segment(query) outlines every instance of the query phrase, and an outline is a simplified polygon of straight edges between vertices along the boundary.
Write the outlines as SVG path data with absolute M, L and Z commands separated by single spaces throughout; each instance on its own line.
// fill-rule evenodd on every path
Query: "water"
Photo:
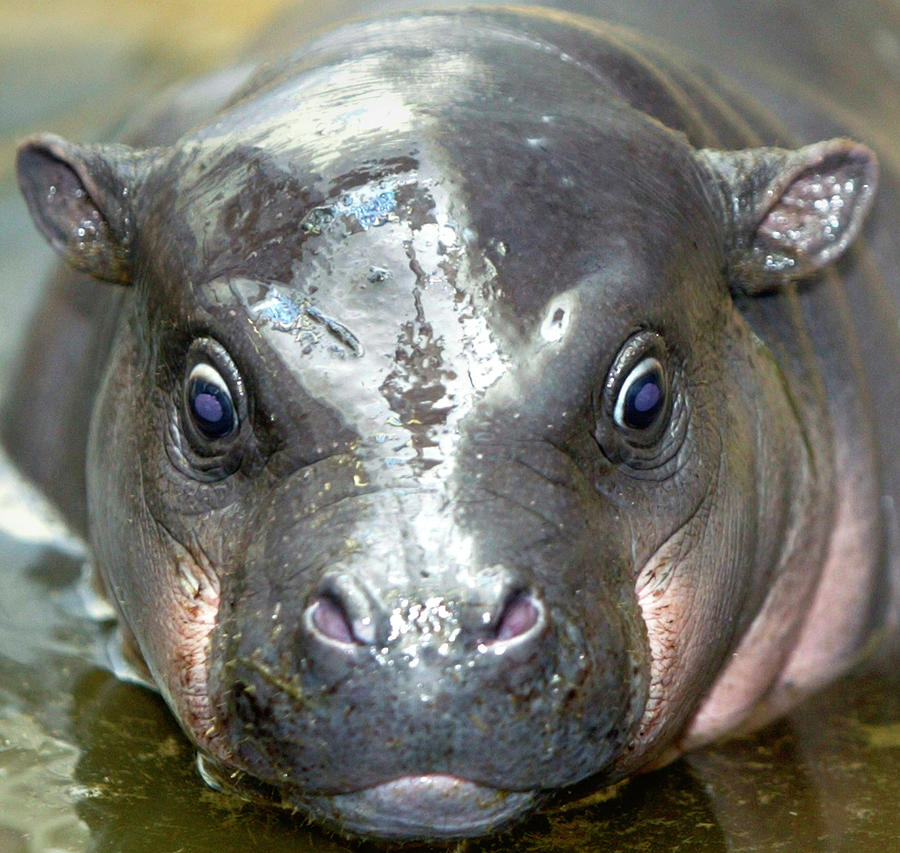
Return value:
M 42 853 L 46 851 L 183 851 L 336 851 L 361 849 L 325 835 L 283 812 L 250 805 L 207 789 L 195 771 L 193 752 L 156 694 L 115 679 L 101 665 L 112 626 L 89 619 L 77 594 L 82 558 L 77 545 L 44 521 L 11 473 L 0 465 L 0 791 L 0 853 Z M 900 851 L 900 675 L 886 663 L 845 679 L 762 733 L 695 754 L 669 767 L 567 807 L 541 813 L 502 838 L 458 845 L 464 851 L 775 851 Z M 60 1 L 0 4 L 0 298 L 6 320 L 0 342 L 1 382 L 50 258 L 14 192 L 11 163 L 14 140 L 29 130 L 48 127 L 84 140 L 98 134 L 130 105 L 181 73 L 215 63 L 242 40 L 246 19 L 260 19 L 275 2 L 169 2 L 116 4 L 112 22 L 108 3 Z M 900 43 L 887 31 L 880 44 L 890 58 Z

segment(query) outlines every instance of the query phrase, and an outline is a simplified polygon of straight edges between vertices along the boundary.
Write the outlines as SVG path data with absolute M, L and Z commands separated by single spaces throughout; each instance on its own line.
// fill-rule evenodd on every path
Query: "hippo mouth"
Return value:
M 500 789 L 447 773 L 408 774 L 355 791 L 331 794 L 314 794 L 299 791 L 293 798 L 289 791 L 276 792 L 274 788 L 249 779 L 242 773 L 224 772 L 217 762 L 200 752 L 197 757 L 197 767 L 204 781 L 214 789 L 232 792 L 244 797 L 279 802 L 284 806 L 302 810 L 311 819 L 329 826 L 345 836 L 356 836 L 394 841 L 448 840 L 479 836 L 501 829 L 538 805 L 542 798 L 540 791 L 513 791 Z
M 482 835 L 493 831 L 511 822 L 533 807 L 539 799 L 537 792 L 506 791 L 482 785 L 456 776 L 443 774 L 405 775 L 362 790 L 343 794 L 310 798 L 305 804 L 315 815 L 347 834 L 357 834 L 389 840 L 451 839 Z

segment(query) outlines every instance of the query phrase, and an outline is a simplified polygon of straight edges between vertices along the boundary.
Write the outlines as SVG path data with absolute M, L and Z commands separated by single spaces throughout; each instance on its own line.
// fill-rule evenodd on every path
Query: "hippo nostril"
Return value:
M 359 583 L 349 575 L 338 575 L 327 578 L 307 609 L 305 618 L 307 631 L 321 641 L 344 646 L 355 645 L 372 645 L 376 638 L 376 613 L 370 597 Z
M 505 644 L 522 639 L 534 633 L 543 619 L 543 609 L 538 600 L 530 594 L 525 592 L 516 592 L 508 597 L 503 605 L 498 611 L 487 636 L 483 636 L 480 642 L 486 645 L 501 643 Z
M 351 644 L 356 642 L 352 626 L 344 610 L 338 603 L 327 596 L 321 596 L 313 604 L 310 611 L 312 624 L 322 635 L 329 639 L 340 643 Z
M 500 615 L 496 626 L 495 637 L 496 641 L 506 641 L 525 634 L 536 625 L 540 617 L 540 611 L 536 602 L 529 594 L 517 593 L 506 604 Z

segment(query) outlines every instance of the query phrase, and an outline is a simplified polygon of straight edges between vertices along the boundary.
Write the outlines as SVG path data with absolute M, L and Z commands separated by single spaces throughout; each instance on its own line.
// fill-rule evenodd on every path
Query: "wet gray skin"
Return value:
M 896 624 L 896 568 L 878 548 L 895 469 L 880 465 L 865 378 L 837 275 L 795 285 L 839 258 L 857 234 L 878 180 L 874 153 L 842 138 L 791 150 L 755 107 L 731 105 L 636 37 L 574 18 L 534 10 L 424 14 L 350 25 L 253 74 L 212 118 L 177 112 L 122 145 L 81 146 L 43 135 L 20 148 L 19 181 L 40 230 L 85 276 L 63 275 L 54 286 L 7 409 L 5 440 L 22 465 L 89 535 L 95 565 L 121 617 L 125 649 L 146 668 L 198 750 L 209 782 L 277 799 L 347 833 L 386 838 L 447 838 L 481 834 L 512 821 L 550 793 L 588 779 L 610 783 L 720 736 L 759 725 L 848 668 L 876 630 Z M 896 400 L 897 342 L 888 338 L 877 401 Z

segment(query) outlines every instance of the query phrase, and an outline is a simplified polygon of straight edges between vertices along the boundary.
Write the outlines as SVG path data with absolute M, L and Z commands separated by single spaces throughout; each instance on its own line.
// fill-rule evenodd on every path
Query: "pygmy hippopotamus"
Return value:
M 794 146 L 764 110 L 632 32 L 551 10 L 478 8 L 352 21 L 255 70 L 225 71 L 175 94 L 120 143 L 80 145 L 49 134 L 27 139 L 18 152 L 19 184 L 39 229 L 76 271 L 60 272 L 43 302 L 6 406 L 4 437 L 14 457 L 86 537 L 97 572 L 120 619 L 123 649 L 156 685 L 199 752 L 202 773 L 212 784 L 275 800 L 349 834 L 400 839 L 465 837 L 495 830 L 582 779 L 607 785 L 726 734 L 758 726 L 847 669 L 896 620 L 898 556 L 891 543 L 898 478 L 897 268 L 860 245 L 842 260 L 875 198 L 879 167 L 871 149 L 841 136 Z M 896 206 L 868 222 L 873 235 L 897 232 Z

